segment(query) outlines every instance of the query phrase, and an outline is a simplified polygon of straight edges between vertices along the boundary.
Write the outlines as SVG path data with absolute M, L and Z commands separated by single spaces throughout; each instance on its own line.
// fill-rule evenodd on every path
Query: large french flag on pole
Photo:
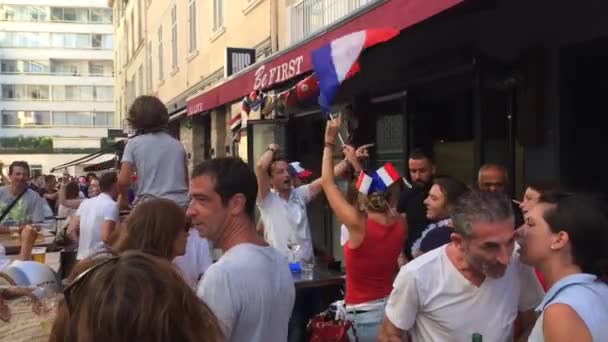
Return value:
M 314 51 L 312 55 L 312 59 L 313 67 L 319 82 L 320 90 L 319 104 L 325 112 L 329 112 L 332 104 L 338 92 L 342 82 L 359 72 L 360 68 L 359 61 L 360 56 L 364 50 L 370 47 L 387 41 L 398 35 L 399 31 L 395 29 L 388 28 L 384 29 L 372 29 L 355 32 L 341 37 Z

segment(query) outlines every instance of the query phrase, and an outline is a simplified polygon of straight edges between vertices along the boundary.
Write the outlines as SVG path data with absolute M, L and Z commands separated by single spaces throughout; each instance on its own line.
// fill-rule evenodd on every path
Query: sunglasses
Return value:
M 80 286 L 88 280 L 95 271 L 110 263 L 115 264 L 118 260 L 120 256 L 115 256 L 107 259 L 87 269 L 76 277 L 64 290 L 64 298 L 69 312 L 72 313 L 73 311 L 73 300 L 72 295 L 75 289 Z

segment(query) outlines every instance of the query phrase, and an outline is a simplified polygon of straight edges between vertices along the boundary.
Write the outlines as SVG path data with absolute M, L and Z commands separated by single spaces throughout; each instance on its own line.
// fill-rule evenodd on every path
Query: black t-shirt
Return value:
M 430 222 L 426 216 L 426 207 L 423 202 L 428 195 L 428 189 L 414 188 L 405 188 L 400 195 L 397 209 L 399 213 L 405 213 L 406 215 L 408 226 L 408 236 L 404 247 L 404 251 L 407 257 L 411 259 L 411 249 L 412 245 L 421 235 Z

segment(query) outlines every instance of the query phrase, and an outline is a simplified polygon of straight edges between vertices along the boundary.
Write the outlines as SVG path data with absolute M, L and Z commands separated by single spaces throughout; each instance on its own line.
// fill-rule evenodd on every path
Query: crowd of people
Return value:
M 30 171 L 25 163 L 13 163 L 9 169 L 9 184 L 0 189 L 0 202 L 6 207 L 18 202 L 6 217 L 24 226 L 45 219 L 44 205 L 70 216 L 66 237 L 76 246 L 78 262 L 68 277 L 50 336 L 50 341 L 299 341 L 309 317 L 298 315 L 317 298 L 314 292 L 296 290 L 289 264 L 317 264 L 306 205 L 323 192 L 339 223 L 345 262 L 345 297 L 338 304 L 354 328 L 347 332 L 351 341 L 470 341 L 476 335 L 486 341 L 608 341 L 608 285 L 604 282 L 608 264 L 608 219 L 602 203 L 588 194 L 568 192 L 554 185 L 530 184 L 520 203 L 507 195 L 508 181 L 506 169 L 493 163 L 480 167 L 477 184 L 472 188 L 447 175 L 440 176 L 431 154 L 416 148 L 408 158 L 409 182 L 389 163 L 374 171 L 366 168 L 370 144 L 358 148 L 340 144 L 341 115 L 328 121 L 324 141 L 321 176 L 313 180 L 300 163 L 288 160 L 277 144 L 270 144 L 252 170 L 240 158 L 215 158 L 194 166 L 189 175 L 184 147 L 167 133 L 168 115 L 165 105 L 153 96 L 137 97 L 127 117 L 137 134 L 128 140 L 119 171 L 88 178 L 85 185 L 69 181 L 56 190 L 50 177 L 36 191 L 27 186 Z M 136 181 L 137 189 L 133 203 L 128 200 L 128 190 Z M 210 246 L 223 252 L 217 261 L 212 261 Z M 339 176 L 349 185 L 345 192 L 336 181 Z M 333 163 L 337 154 L 344 157 L 338 164 Z M 130 210 L 127 216 L 120 215 L 122 209 Z

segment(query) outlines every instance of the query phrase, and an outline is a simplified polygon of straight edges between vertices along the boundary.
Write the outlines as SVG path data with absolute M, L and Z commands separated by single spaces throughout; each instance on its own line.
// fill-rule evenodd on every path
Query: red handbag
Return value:
M 309 322 L 307 327 L 310 334 L 309 342 L 350 342 L 350 341 L 347 331 L 352 328 L 355 338 L 355 342 L 359 342 L 354 325 L 350 320 L 336 320 L 332 319 L 325 313 L 321 313 L 312 318 Z

